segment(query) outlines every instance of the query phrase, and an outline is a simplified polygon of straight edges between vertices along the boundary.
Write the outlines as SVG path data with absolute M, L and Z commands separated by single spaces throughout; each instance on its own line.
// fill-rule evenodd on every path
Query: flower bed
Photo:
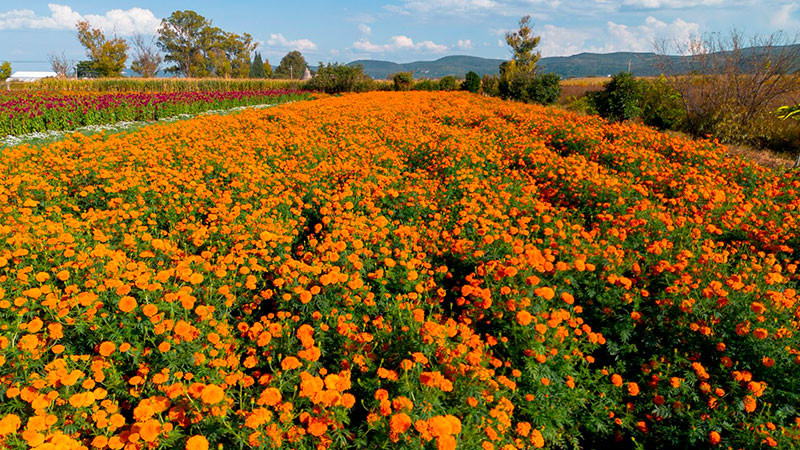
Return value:
M 4 149 L 0 162 L 0 338 L 0 437 L 3 448 L 244 448 L 299 448 L 503 449 L 581 446 L 585 448 L 792 448 L 797 447 L 800 361 L 797 256 L 800 176 L 796 172 L 776 173 L 725 155 L 718 143 L 672 138 L 651 129 L 462 93 L 369 93 L 149 126 L 125 135 L 75 137 L 43 147 L 21 146 Z

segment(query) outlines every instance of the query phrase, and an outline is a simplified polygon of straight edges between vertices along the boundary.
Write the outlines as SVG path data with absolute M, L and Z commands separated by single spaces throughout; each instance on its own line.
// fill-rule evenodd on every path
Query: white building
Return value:
M 38 81 L 45 78 L 57 77 L 59 75 L 55 72 L 41 71 L 19 71 L 14 73 L 5 81 L 10 82 L 33 82 Z

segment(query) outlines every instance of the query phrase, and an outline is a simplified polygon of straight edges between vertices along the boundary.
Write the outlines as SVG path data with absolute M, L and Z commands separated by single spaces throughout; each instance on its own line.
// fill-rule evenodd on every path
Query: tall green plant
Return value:
M 637 117 L 641 114 L 644 90 L 644 86 L 642 82 L 638 80 L 629 72 L 620 72 L 612 77 L 612 79 L 605 85 L 604 90 L 591 95 L 591 100 L 594 106 L 600 115 L 605 118 L 612 121 L 622 121 Z

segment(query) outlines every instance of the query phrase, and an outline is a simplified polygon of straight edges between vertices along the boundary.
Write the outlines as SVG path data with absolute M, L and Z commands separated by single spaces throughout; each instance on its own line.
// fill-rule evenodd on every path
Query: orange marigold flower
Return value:
M 191 437 L 186 441 L 186 445 L 185 450 L 208 450 L 209 446 L 208 440 L 204 436 L 196 435 Z
M 611 381 L 615 386 L 619 387 L 622 385 L 623 381 L 622 377 L 618 374 L 617 375 L 616 373 L 611 376 Z
M 281 401 L 282 397 L 280 390 L 271 387 L 264 390 L 260 396 L 258 402 L 259 405 L 275 406 Z
M 139 434 L 142 439 L 146 442 L 155 442 L 161 432 L 162 427 L 159 421 L 155 419 L 150 419 L 140 426 L 139 430 Z
M 532 322 L 533 316 L 526 310 L 522 310 L 518 312 L 517 311 L 516 317 L 517 323 L 523 326 L 526 326 Z
M 328 427 L 327 423 L 322 419 L 312 417 L 309 421 L 308 428 L 308 432 L 314 436 L 318 437 L 323 435 L 327 431 Z
M 711 445 L 717 445 L 721 442 L 721 438 L 720 434 L 716 431 L 711 431 L 709 434 L 709 441 Z
M 222 401 L 225 398 L 224 391 L 221 387 L 212 384 L 207 386 L 202 390 L 201 395 L 201 399 L 204 403 L 209 404 L 216 404 Z
M 134 310 L 138 304 L 134 297 L 128 296 L 123 296 L 118 303 L 118 307 L 121 311 L 126 312 L 130 312 Z
M 99 347 L 99 351 L 100 355 L 105 357 L 109 356 L 114 352 L 116 348 L 115 344 L 109 341 L 105 341 L 101 343 Z
M 628 386 L 628 391 L 629 395 L 634 396 L 638 395 L 640 391 L 638 384 L 634 382 L 629 382 L 627 388 Z
M 412 423 L 410 418 L 407 414 L 403 413 L 397 413 L 391 417 L 390 422 L 390 426 L 391 432 L 397 434 L 401 434 L 408 430 Z
M 281 363 L 281 366 L 284 371 L 291 370 L 301 367 L 302 365 L 298 358 L 291 356 L 285 357 Z
M 539 430 L 533 430 L 531 433 L 530 443 L 531 442 L 535 448 L 543 448 L 545 444 L 545 442 L 543 436 Z
M 0 436 L 6 436 L 17 432 L 21 425 L 21 421 L 20 417 L 14 414 L 9 414 L 0 419 Z

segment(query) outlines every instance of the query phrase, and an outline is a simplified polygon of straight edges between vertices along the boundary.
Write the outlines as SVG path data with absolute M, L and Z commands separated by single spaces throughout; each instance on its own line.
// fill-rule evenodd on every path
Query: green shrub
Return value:
M 461 89 L 468 91 L 472 93 L 476 93 L 480 91 L 481 87 L 481 80 L 478 74 L 473 71 L 469 71 L 466 75 L 465 81 L 461 85 Z
M 411 88 L 412 90 L 421 91 L 438 91 L 440 88 L 440 83 L 435 80 L 425 79 L 417 82 L 414 82 Z
M 445 76 L 439 80 L 439 89 L 443 91 L 453 91 L 457 89 L 457 82 L 455 77 L 451 76 Z
M 644 89 L 641 114 L 644 123 L 650 126 L 663 130 L 675 130 L 683 127 L 686 120 L 686 114 L 680 93 L 666 83 L 666 80 L 662 77 L 655 81 L 646 84 Z
M 11 64 L 7 61 L 0 64 L 0 81 L 3 81 L 11 76 L 12 72 Z
M 315 76 L 308 83 L 308 89 L 330 93 L 353 92 L 365 92 L 373 89 L 374 83 L 372 79 L 363 72 L 363 66 L 359 65 L 353 66 L 349 66 L 336 63 L 324 65 L 320 63 L 319 68 Z
M 481 87 L 484 94 L 491 96 L 500 96 L 499 87 L 499 77 L 495 75 L 489 75 L 487 74 L 483 76 L 481 83 Z
M 394 91 L 406 91 L 411 90 L 413 83 L 413 76 L 411 72 L 400 72 L 393 75 L 392 78 L 394 86 Z
M 527 87 L 527 92 L 529 101 L 545 105 L 549 105 L 555 103 L 559 98 L 561 94 L 560 78 L 557 74 L 547 73 L 548 74 L 536 75 L 531 79 Z
M 515 71 L 508 74 L 500 79 L 498 86 L 500 96 L 505 99 L 544 104 L 551 104 L 556 102 L 561 94 L 560 77 L 555 74 L 546 74 L 540 75 L 532 74 L 520 71 Z
M 612 77 L 612 78 L 605 86 L 603 91 L 590 94 L 590 98 L 595 108 L 602 117 L 612 121 L 622 121 L 641 116 L 644 91 L 644 86 L 643 82 L 636 80 L 629 72 L 620 72 Z

